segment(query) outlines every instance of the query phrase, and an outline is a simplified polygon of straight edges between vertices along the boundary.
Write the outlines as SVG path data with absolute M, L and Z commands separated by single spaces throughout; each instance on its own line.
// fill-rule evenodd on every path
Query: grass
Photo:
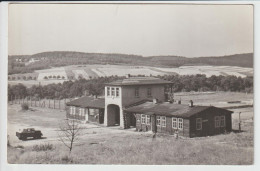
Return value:
M 95 144 L 85 143 L 74 147 L 74 149 L 70 155 L 68 151 L 64 146 L 58 145 L 55 146 L 54 150 L 40 151 L 34 151 L 31 147 L 27 147 L 22 151 L 9 146 L 8 150 L 8 159 L 9 163 L 40 163 L 65 164 L 63 163 L 72 164 L 148 164 L 146 165 L 154 164 L 176 164 L 180 165 L 185 164 L 185 165 L 196 164 L 219 165 L 217 164 L 226 165 L 226 164 L 233 165 L 241 165 L 239 164 L 248 165 L 253 163 L 253 151 L 251 139 L 249 141 L 247 136 L 244 136 L 245 132 L 242 133 L 232 133 L 224 135 L 220 135 L 211 137 L 197 138 L 181 138 L 177 139 L 170 136 L 157 136 L 155 140 L 147 133 L 146 136 L 138 134 L 126 137 L 114 137 L 102 143 Z M 127 143 L 124 142 L 127 138 Z M 249 142 L 247 143 L 240 143 L 242 142 Z

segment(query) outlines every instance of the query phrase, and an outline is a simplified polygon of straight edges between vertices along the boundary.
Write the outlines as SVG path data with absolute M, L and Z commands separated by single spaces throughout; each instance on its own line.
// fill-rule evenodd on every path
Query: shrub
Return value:
M 29 108 L 28 104 L 24 103 L 21 104 L 22 110 L 28 110 Z
M 32 149 L 32 151 L 38 151 L 36 152 L 40 151 L 44 151 L 53 150 L 54 149 L 53 145 L 48 143 L 48 144 L 34 145 Z

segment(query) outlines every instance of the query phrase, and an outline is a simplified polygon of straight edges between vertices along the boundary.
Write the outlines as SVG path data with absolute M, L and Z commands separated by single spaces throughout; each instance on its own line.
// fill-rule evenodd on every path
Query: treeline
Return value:
M 184 76 L 176 75 L 172 75 L 158 76 L 159 78 L 173 82 L 173 91 L 176 92 L 180 92 L 201 91 L 225 91 L 240 92 L 244 92 L 253 93 L 253 77 L 247 77 L 243 78 L 234 76 L 216 76 L 214 75 L 210 77 L 206 77 L 206 75 L 202 74 L 199 74 L 195 75 L 182 75 Z
M 185 65 L 201 65 L 232 66 L 249 67 L 253 67 L 253 53 L 231 55 L 227 56 L 217 57 L 208 57 L 188 58 L 180 56 L 158 56 L 144 57 L 139 55 L 119 54 L 92 53 L 73 52 L 61 51 L 55 51 L 53 52 L 45 52 L 27 56 L 9 56 L 8 61 L 9 59 L 8 72 L 10 74 L 32 72 L 37 69 L 46 69 L 51 67 L 55 67 L 71 65 L 101 64 L 141 65 L 149 66 L 168 67 L 177 67 Z M 29 61 L 30 58 L 40 59 L 44 58 L 46 60 L 40 60 L 42 61 L 32 63 L 27 66 L 23 65 L 23 63 L 18 63 L 14 61 L 20 57 L 23 61 Z
M 66 81 L 62 83 L 45 85 L 43 86 L 39 85 L 35 85 L 29 88 L 25 87 L 23 84 L 13 85 L 8 85 L 8 96 L 9 100 L 15 98 L 24 98 L 28 96 L 36 98 L 60 99 L 78 97 L 86 95 L 104 95 L 104 90 L 105 84 L 116 80 L 126 78 L 122 77 L 110 76 L 112 77 L 102 77 L 89 80 L 84 79 L 80 79 L 75 81 Z M 158 76 L 159 78 L 173 82 L 173 88 L 174 92 L 179 92 L 186 91 L 184 92 L 195 91 L 225 91 L 244 92 L 253 93 L 253 77 L 247 77 L 243 78 L 234 76 L 216 76 L 214 75 L 208 78 L 204 75 L 197 74 L 199 75 L 186 75 L 182 76 L 176 75 L 172 75 Z
M 28 88 L 22 84 L 12 85 L 8 85 L 8 96 L 9 100 L 16 98 L 20 98 L 31 97 L 38 99 L 38 98 L 43 99 L 43 98 L 52 99 L 62 99 L 67 98 L 80 97 L 86 95 L 99 95 L 103 94 L 105 83 L 108 83 L 122 78 L 124 77 L 120 77 L 113 76 L 109 77 L 102 77 L 89 80 L 84 79 L 80 79 L 75 81 L 65 81 L 62 83 L 54 84 L 43 85 L 45 86 L 39 85 L 33 85 L 32 87 L 28 87 Z

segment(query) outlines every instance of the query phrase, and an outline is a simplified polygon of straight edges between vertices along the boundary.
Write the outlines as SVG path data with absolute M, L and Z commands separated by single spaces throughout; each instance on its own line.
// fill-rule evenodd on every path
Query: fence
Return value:
M 73 99 L 61 99 L 57 100 L 53 99 L 43 99 L 37 98 L 39 99 L 29 97 L 23 98 L 16 97 L 12 98 L 11 96 L 11 99 L 7 102 L 10 104 L 21 104 L 25 103 L 29 105 L 31 107 L 51 108 L 52 109 L 65 109 L 66 105 L 66 103 L 72 100 Z

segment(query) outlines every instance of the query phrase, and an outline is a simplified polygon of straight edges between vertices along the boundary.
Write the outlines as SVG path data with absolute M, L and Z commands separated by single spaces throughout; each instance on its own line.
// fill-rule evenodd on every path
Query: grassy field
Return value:
M 86 79 L 100 77 L 110 76 L 114 75 L 120 76 L 124 76 L 128 74 L 135 75 L 143 75 L 148 76 L 152 75 L 155 76 L 162 75 L 160 76 L 167 75 L 177 75 L 175 74 L 183 75 L 187 75 L 204 74 L 208 77 L 215 75 L 225 75 L 223 76 L 233 75 L 242 77 L 251 76 L 253 75 L 253 68 L 247 68 L 232 66 L 183 66 L 176 68 L 167 68 L 157 67 L 141 66 L 119 65 L 70 65 L 72 66 L 58 67 L 49 69 L 41 70 L 36 70 L 35 73 L 30 73 L 36 75 L 38 81 L 32 81 L 20 80 L 10 81 L 10 83 L 14 84 L 19 82 L 27 85 L 36 84 L 40 81 L 44 85 L 57 82 L 62 82 L 72 77 L 78 79 L 79 76 Z M 45 75 L 46 77 L 53 76 L 57 77 L 58 76 L 65 78 L 61 80 L 57 79 L 44 80 Z M 27 74 L 15 74 L 21 77 L 29 75 Z
M 21 111 L 20 105 L 8 105 L 8 133 L 11 145 L 8 149 L 8 163 L 46 163 L 59 164 L 63 163 L 70 164 L 130 164 L 176 164 L 180 165 L 185 164 L 197 164 L 202 165 L 206 164 L 213 165 L 248 165 L 253 164 L 254 146 L 254 118 L 253 107 L 236 109 L 231 109 L 234 113 L 232 116 L 232 125 L 233 131 L 230 133 L 207 137 L 189 138 L 179 137 L 177 140 L 174 136 L 164 135 L 157 135 L 156 138 L 152 138 L 152 133 L 144 133 L 136 132 L 134 128 L 125 130 L 114 127 L 105 127 L 101 125 L 86 124 L 82 124 L 83 128 L 80 137 L 74 146 L 71 155 L 65 146 L 58 140 L 57 135 L 58 125 L 65 117 L 65 111 L 43 108 L 33 108 L 28 111 Z M 223 93 L 213 93 L 206 96 L 196 94 L 198 101 L 203 102 L 207 99 L 212 103 L 222 101 L 223 102 L 240 98 L 240 100 L 252 100 L 253 95 L 248 94 L 248 96 L 239 93 L 235 94 Z M 15 135 L 15 130 L 26 127 L 33 127 L 42 131 L 44 135 L 44 139 L 25 141 L 19 141 Z M 241 112 L 242 126 L 242 132 L 238 132 L 238 113 Z M 44 150 L 36 150 L 36 145 L 41 146 L 52 146 L 44 152 Z M 233 98 L 230 98 L 231 94 Z

